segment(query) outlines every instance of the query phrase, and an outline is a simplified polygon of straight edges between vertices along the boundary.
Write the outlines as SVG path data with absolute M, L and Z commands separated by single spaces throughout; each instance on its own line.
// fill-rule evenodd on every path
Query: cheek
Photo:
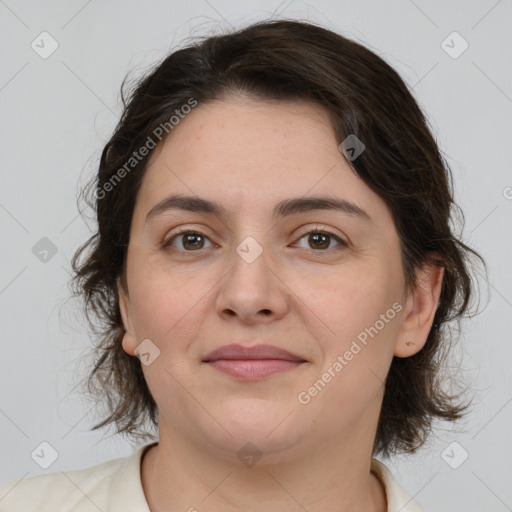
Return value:
M 130 292 L 137 335 L 160 341 L 186 313 L 190 308 L 187 298 L 187 294 L 183 292 L 183 280 L 176 276 L 172 278 L 168 273 L 162 272 L 157 265 L 149 263 L 148 259 L 134 258 L 131 273 L 129 277 Z
M 338 425 L 349 422 L 363 414 L 370 404 L 381 399 L 385 381 L 393 355 L 393 347 L 400 325 L 400 312 L 402 305 L 393 299 L 394 294 L 389 283 L 376 283 L 379 275 L 367 273 L 359 279 L 349 277 L 332 282 L 328 293 L 311 298 L 316 301 L 315 308 L 329 327 L 329 335 L 322 337 L 321 341 L 323 354 L 317 370 L 311 379 L 301 382 L 301 404 L 308 403 L 304 410 L 323 416 L 327 424 Z
M 386 267 L 385 262 L 372 260 L 365 262 L 354 262 L 345 266 L 340 266 L 339 270 L 323 277 L 324 286 L 319 286 L 322 280 L 306 279 L 301 286 L 301 295 L 307 298 L 308 304 L 324 318 L 334 332 L 347 333 L 347 329 L 357 326 L 363 328 L 372 324 L 391 307 L 398 296 L 394 273 L 390 267 Z
M 129 277 L 130 289 L 136 331 L 139 338 L 148 338 L 154 341 L 161 350 L 166 350 L 172 340 L 173 349 L 178 349 L 181 344 L 188 343 L 200 329 L 201 322 L 196 321 L 198 316 L 204 315 L 205 309 L 211 306 L 208 301 L 212 298 L 207 290 L 212 290 L 215 286 L 216 279 L 211 275 L 195 271 L 178 270 L 169 268 L 161 258 L 142 256 L 133 259 L 132 273 Z
M 331 279 L 321 294 L 318 290 L 309 294 L 310 306 L 312 310 L 317 311 L 324 324 L 328 327 L 327 335 L 323 340 L 324 361 L 322 367 L 327 368 L 335 362 L 338 356 L 346 355 L 345 359 L 347 363 L 344 372 L 347 378 L 356 367 L 365 367 L 366 371 L 370 368 L 378 375 L 385 375 L 392 356 L 394 345 L 400 326 L 400 312 L 404 307 L 398 300 L 400 296 L 396 282 L 401 280 L 393 278 L 395 273 L 391 267 L 381 264 L 372 264 L 357 266 L 353 265 L 351 269 L 346 268 Z

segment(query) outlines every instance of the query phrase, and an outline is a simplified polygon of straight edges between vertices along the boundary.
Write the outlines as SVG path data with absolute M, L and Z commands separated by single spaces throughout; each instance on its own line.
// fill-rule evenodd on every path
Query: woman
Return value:
M 442 325 L 465 314 L 473 291 L 468 266 L 469 255 L 480 256 L 452 235 L 449 225 L 453 198 L 449 183 L 450 174 L 418 105 L 396 72 L 367 48 L 325 29 L 304 22 L 264 21 L 234 33 L 213 37 L 172 53 L 134 88 L 116 131 L 105 147 L 93 189 L 99 231 L 77 251 L 73 263 L 77 293 L 83 295 L 91 322 L 102 321 L 97 350 L 100 356 L 88 384 L 110 407 L 109 415 L 94 428 L 115 424 L 117 432 L 134 437 L 152 435 L 141 430 L 148 419 L 158 435 L 131 456 L 82 470 L 41 475 L 3 484 L 1 510 L 146 511 L 323 510 L 381 512 L 420 512 L 420 506 L 398 486 L 387 467 L 373 456 L 416 451 L 424 442 L 434 419 L 458 420 L 468 405 L 443 391 L 439 373 L 449 340 Z

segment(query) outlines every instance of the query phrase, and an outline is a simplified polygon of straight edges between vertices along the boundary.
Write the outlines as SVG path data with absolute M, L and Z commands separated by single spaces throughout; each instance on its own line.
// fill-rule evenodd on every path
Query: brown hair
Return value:
M 383 60 L 364 46 L 326 29 L 306 22 L 275 20 L 258 22 L 236 32 L 208 37 L 175 51 L 135 84 L 127 102 L 124 91 L 126 78 L 121 89 L 124 113 L 113 135 L 103 149 L 98 172 L 83 194 L 97 214 L 98 230 L 75 254 L 72 262 L 74 293 L 83 298 L 87 316 L 97 340 L 94 352 L 98 357 L 87 381 L 87 388 L 99 402 L 106 402 L 108 414 L 94 429 L 113 423 L 118 433 L 146 439 L 150 434 L 141 430 L 147 422 L 153 427 L 158 426 L 158 409 L 144 378 L 140 361 L 123 350 L 121 342 L 124 333 L 116 286 L 118 276 L 126 288 L 125 267 L 131 220 L 137 194 L 152 150 L 128 168 L 126 164 L 160 126 L 192 98 L 200 104 L 238 92 L 261 98 L 281 100 L 303 100 L 319 104 L 327 110 L 339 142 L 352 133 L 365 144 L 366 150 L 350 163 L 355 171 L 390 208 L 401 243 L 402 261 L 407 290 L 415 287 L 415 270 L 429 263 L 444 267 L 444 276 L 439 303 L 427 341 L 419 352 L 408 358 L 394 357 L 387 377 L 383 402 L 373 452 L 387 456 L 398 451 L 413 452 L 424 443 L 435 419 L 456 420 L 463 415 L 469 404 L 459 403 L 461 394 L 453 395 L 441 389 L 443 364 L 453 337 L 444 329 L 446 323 L 465 314 L 474 291 L 468 268 L 469 256 L 476 256 L 485 264 L 481 256 L 453 235 L 449 224 L 453 203 L 451 171 L 442 156 L 420 108 L 399 75 Z

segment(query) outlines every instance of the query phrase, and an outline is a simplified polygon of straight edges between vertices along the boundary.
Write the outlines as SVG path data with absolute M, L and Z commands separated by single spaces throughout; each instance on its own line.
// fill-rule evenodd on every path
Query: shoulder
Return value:
M 108 461 L 85 469 L 50 473 L 14 479 L 0 484 L 0 512 L 60 512 L 119 511 L 126 505 L 120 501 L 127 501 L 131 503 L 129 510 L 145 512 L 149 511 L 144 496 L 140 479 L 140 457 L 148 445 L 136 450 L 131 456 Z
M 387 500 L 388 512 L 423 512 L 423 511 L 419 504 L 403 490 L 395 480 L 391 472 L 384 463 L 376 459 L 372 458 L 371 465 L 371 470 L 379 479 L 382 483 L 386 492 Z

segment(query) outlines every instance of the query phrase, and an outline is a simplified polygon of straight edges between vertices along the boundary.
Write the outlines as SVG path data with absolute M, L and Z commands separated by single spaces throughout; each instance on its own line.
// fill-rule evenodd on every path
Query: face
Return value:
M 122 348 L 133 356 L 142 341 L 143 372 L 159 410 L 160 434 L 178 436 L 228 458 L 249 441 L 269 456 L 292 457 L 325 443 L 355 442 L 374 434 L 384 388 L 383 383 L 393 356 L 403 344 L 404 321 L 411 304 L 405 293 L 398 234 L 386 204 L 351 169 L 341 153 L 326 113 L 319 107 L 300 102 L 267 102 L 246 98 L 228 99 L 199 105 L 176 125 L 166 141 L 154 151 L 139 192 L 133 216 L 127 260 L 127 291 L 119 287 L 125 332 Z M 209 352 L 232 343 L 248 347 L 265 343 L 294 354 L 301 362 L 226 362 L 206 362 Z M 219 209 L 197 208 L 192 211 L 164 201 L 171 196 L 186 196 L 214 203 Z M 351 204 L 353 208 L 328 209 L 320 203 L 312 210 L 304 200 L 322 198 Z M 284 201 L 297 200 L 294 207 L 281 207 Z

